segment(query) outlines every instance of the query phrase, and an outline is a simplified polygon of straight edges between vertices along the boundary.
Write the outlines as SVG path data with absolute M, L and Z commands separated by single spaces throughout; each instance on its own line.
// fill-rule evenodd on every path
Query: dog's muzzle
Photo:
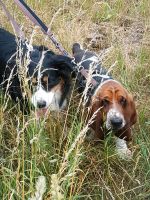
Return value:
M 114 129 L 114 130 L 122 128 L 123 124 L 123 119 L 121 117 L 117 117 L 115 116 L 111 118 L 110 117 L 110 121 L 112 129 Z
M 110 109 L 108 113 L 107 114 L 106 123 L 106 127 L 107 129 L 118 130 L 124 127 L 125 125 L 125 120 L 123 115 L 116 109 Z

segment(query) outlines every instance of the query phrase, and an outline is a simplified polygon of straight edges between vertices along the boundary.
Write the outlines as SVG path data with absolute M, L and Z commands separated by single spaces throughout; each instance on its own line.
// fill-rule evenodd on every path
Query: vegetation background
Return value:
M 26 0 L 27 3 L 46 24 L 51 30 L 67 51 L 71 54 L 71 47 L 74 42 L 79 42 L 84 46 L 89 49 L 96 52 L 104 66 L 109 69 L 113 65 L 112 73 L 115 79 L 120 81 L 132 94 L 136 96 L 136 102 L 138 113 L 138 121 L 135 126 L 133 132 L 133 143 L 130 145 L 134 153 L 132 161 L 121 160 L 115 153 L 115 145 L 112 134 L 102 144 L 94 145 L 90 142 L 86 142 L 83 140 L 86 127 L 82 115 L 77 94 L 73 94 L 68 109 L 64 113 L 58 114 L 50 113 L 47 119 L 37 122 L 33 113 L 26 118 L 21 113 L 18 109 L 18 105 L 14 105 L 10 99 L 9 104 L 1 93 L 0 106 L 0 199 L 11 199 L 18 200 L 22 199 L 46 200 L 50 199 L 55 200 L 112 200 L 150 200 L 150 82 L 150 0 L 106 0 L 106 1 L 94 0 Z M 3 1 L 18 23 L 22 25 L 28 39 L 30 39 L 34 34 L 33 43 L 38 44 L 43 44 L 57 52 L 53 44 L 42 33 L 39 29 L 34 27 L 32 23 L 25 17 L 12 0 Z M 0 7 L 0 26 L 12 32 L 12 28 L 4 13 Z

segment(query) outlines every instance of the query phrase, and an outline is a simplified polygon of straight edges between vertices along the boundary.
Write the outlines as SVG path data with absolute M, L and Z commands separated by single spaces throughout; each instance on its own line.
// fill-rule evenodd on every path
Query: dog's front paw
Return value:
M 117 148 L 116 151 L 118 156 L 122 159 L 127 160 L 131 160 L 133 155 L 132 151 L 127 148 Z
M 132 159 L 132 154 L 133 156 L 131 149 L 130 151 L 127 145 L 125 140 L 124 139 L 116 138 L 116 151 L 118 155 L 121 159 L 129 160 Z
M 90 127 L 86 133 L 85 140 L 85 141 L 89 141 L 87 142 L 93 141 L 95 137 L 95 133 L 93 129 L 91 128 Z

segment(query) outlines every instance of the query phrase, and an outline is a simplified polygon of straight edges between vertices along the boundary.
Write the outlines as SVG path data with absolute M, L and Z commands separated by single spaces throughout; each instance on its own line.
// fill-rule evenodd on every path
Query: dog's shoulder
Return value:
M 8 41 L 9 43 L 8 39 L 9 37 L 9 40 L 14 40 L 15 38 L 15 36 L 13 34 L 6 30 L 2 28 L 0 28 L 0 38 L 1 40 L 0 41 Z
M 1 28 L 0 29 L 0 53 L 1 51 L 0 56 L 0 60 L 6 61 L 16 52 L 17 44 L 15 38 L 15 36 L 9 32 Z

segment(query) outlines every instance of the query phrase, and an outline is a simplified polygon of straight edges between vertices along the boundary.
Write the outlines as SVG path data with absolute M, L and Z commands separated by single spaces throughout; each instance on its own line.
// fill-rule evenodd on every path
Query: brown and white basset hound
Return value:
M 87 51 L 83 50 L 78 43 L 75 43 L 72 49 L 74 58 L 76 63 L 88 70 L 89 68 L 94 66 L 92 76 L 97 82 L 96 86 L 90 85 L 87 93 L 88 103 L 88 107 L 90 111 L 89 115 L 89 119 L 94 115 L 94 119 L 90 126 L 91 129 L 94 134 L 95 138 L 99 138 L 101 140 L 105 138 L 105 134 L 110 130 L 113 131 L 116 137 L 116 143 L 117 153 L 123 158 L 131 158 L 132 152 L 128 149 L 126 141 L 130 141 L 132 138 L 131 130 L 131 126 L 136 123 L 137 115 L 134 100 L 131 94 L 117 81 L 112 79 L 112 78 L 108 73 L 101 65 L 98 60 L 98 57 L 94 53 Z M 81 74 L 79 74 L 78 87 L 79 85 L 82 89 L 86 87 L 85 86 L 86 79 L 82 77 L 82 81 L 80 80 Z

